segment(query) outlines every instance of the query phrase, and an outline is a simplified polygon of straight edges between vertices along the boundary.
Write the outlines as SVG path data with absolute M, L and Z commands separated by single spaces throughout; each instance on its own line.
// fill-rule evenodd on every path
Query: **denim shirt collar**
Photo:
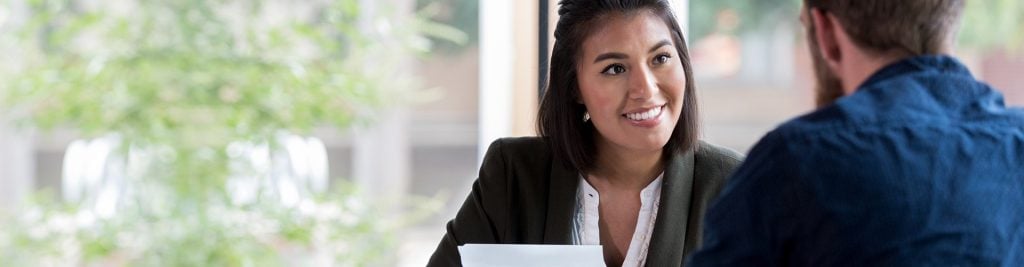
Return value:
M 922 56 L 916 56 L 900 60 L 885 67 L 877 71 L 858 87 L 858 91 L 863 88 L 868 87 L 891 78 L 902 75 L 915 72 L 931 72 L 937 74 L 941 73 L 945 75 L 959 75 L 972 76 L 969 70 L 958 60 L 952 57 L 945 55 L 926 55 Z

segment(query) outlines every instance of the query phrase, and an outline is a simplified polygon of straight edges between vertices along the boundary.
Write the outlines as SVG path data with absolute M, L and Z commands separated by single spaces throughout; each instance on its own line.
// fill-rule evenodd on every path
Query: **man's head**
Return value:
M 801 20 L 806 27 L 808 39 L 817 78 L 818 107 L 831 104 L 838 98 L 853 92 L 863 81 L 880 68 L 902 58 L 911 56 L 949 53 L 952 48 L 956 30 L 966 0 L 804 0 L 804 8 L 801 13 Z

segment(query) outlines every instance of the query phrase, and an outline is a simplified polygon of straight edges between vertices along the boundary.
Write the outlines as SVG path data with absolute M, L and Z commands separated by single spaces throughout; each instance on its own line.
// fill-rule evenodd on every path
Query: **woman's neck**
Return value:
M 609 184 L 618 188 L 623 188 L 641 190 L 657 178 L 664 168 L 662 155 L 663 153 L 661 149 L 653 151 L 638 151 L 627 149 L 617 145 L 606 142 L 600 142 L 598 145 L 598 155 L 594 169 L 588 175 L 597 179 L 602 179 Z

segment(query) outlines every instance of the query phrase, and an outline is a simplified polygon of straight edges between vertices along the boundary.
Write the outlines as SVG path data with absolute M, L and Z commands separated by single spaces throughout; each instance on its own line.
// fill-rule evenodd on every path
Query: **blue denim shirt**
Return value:
M 965 67 L 956 60 L 945 56 L 923 56 L 904 60 L 883 68 L 866 81 L 855 93 L 840 99 L 834 104 L 787 122 L 765 136 L 750 152 L 747 159 L 730 180 L 706 216 L 703 248 L 693 254 L 688 263 L 696 266 L 1024 266 L 1024 110 L 1005 108 L 1002 96 L 991 87 L 974 79 Z

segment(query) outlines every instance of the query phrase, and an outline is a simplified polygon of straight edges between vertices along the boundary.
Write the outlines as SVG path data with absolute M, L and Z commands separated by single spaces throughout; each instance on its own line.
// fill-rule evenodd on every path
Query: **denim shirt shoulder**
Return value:
M 983 82 L 977 81 L 965 66 L 957 60 L 948 56 L 935 55 L 908 58 L 883 68 L 871 76 L 852 94 L 841 98 L 832 104 L 784 123 L 774 131 L 781 139 L 827 137 L 839 132 L 874 130 L 882 131 L 886 128 L 899 127 L 938 127 L 951 124 L 1000 125 L 1024 125 L 1024 110 L 1005 107 L 1002 94 Z

